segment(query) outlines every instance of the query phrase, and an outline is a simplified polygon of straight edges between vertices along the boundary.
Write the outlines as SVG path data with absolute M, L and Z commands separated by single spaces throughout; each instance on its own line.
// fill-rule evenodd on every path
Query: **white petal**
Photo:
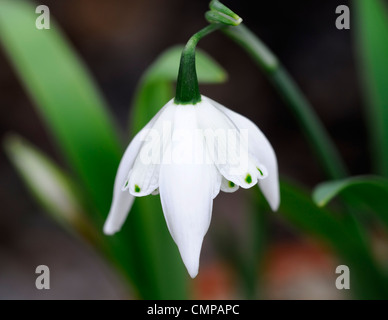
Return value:
M 168 228 L 179 249 L 183 261 L 191 277 L 193 278 L 198 274 L 199 260 L 203 239 L 209 227 L 211 218 L 213 198 L 216 191 L 219 186 L 220 181 L 218 172 L 213 164 L 200 163 L 196 163 L 193 159 L 192 151 L 194 150 L 199 153 L 207 151 L 204 145 L 203 137 L 194 133 L 197 128 L 197 113 L 196 106 L 177 106 L 174 123 L 173 136 L 181 129 L 193 134 L 180 135 L 180 141 L 173 140 L 172 152 L 179 150 L 180 158 L 180 163 L 174 163 L 168 164 L 164 162 L 161 166 L 159 180 L 159 189 L 163 210 Z M 179 145 L 179 148 L 173 149 Z
M 111 235 L 120 230 L 125 220 L 134 201 L 134 197 L 127 192 L 123 192 L 122 188 L 133 165 L 147 133 L 149 128 L 152 127 L 155 122 L 167 107 L 173 103 L 172 100 L 166 104 L 132 140 L 126 150 L 120 162 L 114 183 L 113 198 L 108 217 L 104 225 L 104 234 Z
M 204 130 L 206 143 L 211 157 L 215 165 L 221 174 L 228 180 L 244 188 L 249 188 L 257 184 L 257 179 L 265 179 L 267 170 L 258 160 L 249 153 L 247 142 L 248 140 L 248 129 L 244 132 L 239 130 L 231 120 L 221 111 L 211 104 L 207 98 L 203 97 L 202 103 L 198 104 L 199 113 L 198 111 L 200 127 Z
M 249 152 L 252 154 L 264 165 L 268 172 L 268 177 L 262 180 L 259 180 L 259 186 L 271 207 L 275 211 L 278 209 L 280 202 L 279 181 L 278 176 L 278 168 L 276 155 L 271 145 L 268 140 L 258 127 L 251 121 L 245 117 L 235 112 L 208 98 L 207 99 L 214 105 L 225 113 L 235 124 L 235 125 L 241 129 L 248 129 L 249 135 Z
M 116 176 L 114 185 L 113 198 L 108 217 L 104 225 L 104 234 L 111 235 L 120 230 L 125 220 L 134 201 L 134 197 L 127 192 L 122 192 L 122 187 L 125 181 L 126 177 L 132 166 L 139 150 L 141 146 L 143 137 L 146 131 L 145 127 L 136 135 L 127 148 L 120 162 Z
M 170 103 L 160 115 L 149 130 L 139 151 L 132 169 L 128 176 L 128 180 L 125 182 L 124 189 L 128 189 L 131 194 L 138 197 L 149 195 L 159 186 L 159 172 L 162 159 L 163 150 L 170 145 L 171 141 L 171 129 L 167 129 L 172 127 L 174 114 L 176 109 L 176 105 Z
M 239 186 L 234 183 L 233 182 L 228 180 L 223 177 L 222 178 L 221 189 L 223 192 L 232 193 L 238 190 L 239 188 Z

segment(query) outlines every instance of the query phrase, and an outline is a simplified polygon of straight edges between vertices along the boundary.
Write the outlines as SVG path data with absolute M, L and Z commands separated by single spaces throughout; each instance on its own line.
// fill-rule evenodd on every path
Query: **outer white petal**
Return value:
M 113 198 L 109 213 L 103 229 L 105 234 L 111 235 L 120 230 L 125 220 L 134 201 L 134 197 L 127 192 L 123 192 L 122 189 L 128 174 L 132 167 L 144 140 L 149 128 L 152 127 L 155 122 L 164 111 L 168 105 L 171 105 L 172 101 L 166 104 L 134 138 L 127 148 L 120 162 L 114 183 Z
M 255 156 L 266 168 L 268 171 L 268 177 L 262 180 L 259 180 L 259 186 L 271 207 L 275 211 L 278 209 L 280 202 L 279 181 L 278 176 L 278 168 L 276 155 L 271 145 L 268 140 L 258 127 L 251 121 L 245 117 L 225 107 L 213 100 L 206 98 L 215 106 L 220 110 L 222 110 L 235 124 L 235 125 L 241 129 L 248 129 L 249 133 L 249 152 Z
M 247 142 L 248 138 L 248 131 L 242 133 L 235 125 L 227 115 L 212 104 L 207 97 L 203 97 L 203 101 L 197 105 L 199 118 L 199 122 L 200 126 L 204 131 L 206 143 L 211 157 L 220 173 L 228 180 L 244 188 L 249 188 L 257 184 L 257 179 L 265 179 L 267 170 L 258 160 L 249 153 Z M 246 134 L 246 139 L 242 136 Z
M 197 128 L 197 106 L 177 106 L 174 123 L 172 151 L 179 155 L 179 163 L 163 163 L 161 167 L 159 179 L 159 189 L 163 210 L 168 228 L 179 249 L 183 261 L 192 279 L 198 274 L 199 260 L 203 239 L 209 227 L 211 218 L 213 198 L 216 190 L 220 188 L 220 181 L 218 172 L 214 165 L 193 161 L 193 150 L 197 153 L 206 152 L 203 137 L 194 133 Z M 178 130 L 182 130 L 189 134 L 181 134 Z M 173 157 L 173 162 L 177 160 Z
M 122 187 L 125 181 L 126 177 L 132 166 L 139 150 L 141 146 L 146 129 L 142 129 L 131 142 L 127 148 L 120 162 L 116 176 L 114 185 L 113 198 L 108 217 L 104 225 L 104 234 L 111 235 L 120 230 L 125 220 L 134 201 L 134 197 L 126 192 L 122 192 Z

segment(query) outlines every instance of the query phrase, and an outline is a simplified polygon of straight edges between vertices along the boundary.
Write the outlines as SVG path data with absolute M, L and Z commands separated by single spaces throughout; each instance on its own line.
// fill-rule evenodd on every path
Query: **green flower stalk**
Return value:
M 181 58 L 180 65 L 177 82 L 176 93 L 174 103 L 181 105 L 190 104 L 194 105 L 201 101 L 201 97 L 198 84 L 195 61 L 195 53 L 196 47 L 199 41 L 204 37 L 213 32 L 221 27 L 221 25 L 211 24 L 198 32 L 191 37 L 185 47 L 182 53 Z
M 198 32 L 191 37 L 187 43 L 182 53 L 181 58 L 177 82 L 176 94 L 174 102 L 177 104 L 190 104 L 194 105 L 202 100 L 199 90 L 195 61 L 195 50 L 198 43 L 201 39 L 213 32 L 227 25 L 230 26 L 237 26 L 243 21 L 239 16 L 218 1 L 212 1 L 210 4 L 211 11 L 207 12 L 206 16 L 209 21 L 211 21 L 211 24 Z

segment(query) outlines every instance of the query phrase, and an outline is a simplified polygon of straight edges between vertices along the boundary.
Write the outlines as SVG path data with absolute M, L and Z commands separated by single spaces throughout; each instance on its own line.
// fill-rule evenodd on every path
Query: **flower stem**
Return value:
M 181 105 L 188 104 L 195 104 L 201 101 L 201 96 L 199 90 L 197 75 L 196 71 L 195 56 L 195 50 L 199 40 L 218 29 L 219 29 L 223 26 L 220 24 L 210 24 L 192 36 L 187 43 L 183 51 L 181 56 L 180 65 L 177 82 L 176 93 L 174 102 Z
M 312 107 L 296 84 L 285 69 L 279 62 L 276 57 L 261 41 L 256 35 L 243 25 L 233 27 L 226 27 L 222 29 L 225 34 L 243 48 L 263 71 L 283 98 L 297 119 L 310 145 L 329 178 L 336 179 L 342 178 L 347 176 L 347 170 L 332 140 Z

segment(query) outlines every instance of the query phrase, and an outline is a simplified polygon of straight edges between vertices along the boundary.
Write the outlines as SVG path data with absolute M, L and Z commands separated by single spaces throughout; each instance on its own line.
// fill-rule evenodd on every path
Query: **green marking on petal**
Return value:
M 134 191 L 137 193 L 141 191 L 141 188 L 137 185 L 134 186 Z
M 235 185 L 236 184 L 231 181 L 228 181 L 229 188 L 233 188 Z
M 247 174 L 246 179 L 245 177 L 245 181 L 249 184 L 252 182 L 252 178 L 250 174 Z
M 265 176 L 264 175 L 261 169 L 257 167 L 257 169 L 259 172 L 261 176 Z
M 128 183 L 128 179 L 125 183 L 124 188 L 126 188 L 127 187 L 129 182 Z

